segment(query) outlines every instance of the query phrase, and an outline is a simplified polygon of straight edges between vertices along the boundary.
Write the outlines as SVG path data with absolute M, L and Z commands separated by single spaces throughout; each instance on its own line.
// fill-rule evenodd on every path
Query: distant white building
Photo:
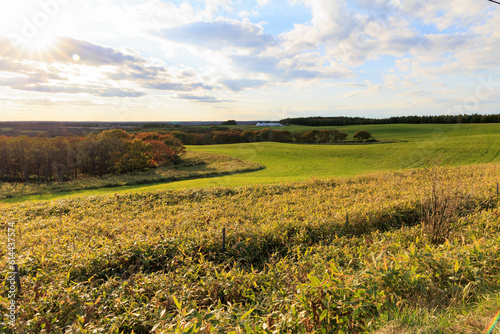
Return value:
M 266 123 L 260 122 L 255 125 L 257 126 L 284 126 L 280 123 Z

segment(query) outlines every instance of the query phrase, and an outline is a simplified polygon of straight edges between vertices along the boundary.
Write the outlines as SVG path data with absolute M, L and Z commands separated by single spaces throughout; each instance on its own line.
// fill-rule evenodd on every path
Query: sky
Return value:
M 375 118 L 409 115 L 487 114 L 500 113 L 500 6 L 486 0 L 437 1 L 425 0 L 181 0 L 174 1 L 91 0 L 23 0 L 0 3 L 0 121 L 138 121 L 277 120 L 290 117 L 319 116 L 357 116 Z

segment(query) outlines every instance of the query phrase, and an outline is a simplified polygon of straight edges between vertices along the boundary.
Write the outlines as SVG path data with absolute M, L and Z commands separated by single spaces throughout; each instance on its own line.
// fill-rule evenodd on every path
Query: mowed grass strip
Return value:
M 240 160 L 230 156 L 211 153 L 190 151 L 181 156 L 181 160 L 178 164 L 160 168 L 141 173 L 105 176 L 100 178 L 86 178 L 65 182 L 41 183 L 0 183 L 0 200 L 4 199 L 4 203 L 14 203 L 29 200 L 47 200 L 67 196 L 104 194 L 119 191 L 132 191 L 137 188 L 141 188 L 146 184 L 159 184 L 189 179 L 211 177 L 236 173 L 248 172 L 264 168 L 264 166 L 254 162 Z

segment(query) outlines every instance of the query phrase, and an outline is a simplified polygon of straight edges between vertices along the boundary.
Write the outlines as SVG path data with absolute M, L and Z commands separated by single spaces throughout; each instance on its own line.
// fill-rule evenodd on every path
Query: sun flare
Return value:
M 30 39 L 26 40 L 23 44 L 26 49 L 31 52 L 42 53 L 48 53 L 54 48 L 57 38 L 55 35 L 48 33 L 39 33 L 39 34 Z

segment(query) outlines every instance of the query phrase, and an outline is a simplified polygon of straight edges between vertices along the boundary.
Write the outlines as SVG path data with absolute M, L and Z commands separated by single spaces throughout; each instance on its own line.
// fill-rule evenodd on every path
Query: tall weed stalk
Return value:
M 423 199 L 422 208 L 422 226 L 424 230 L 424 234 L 428 236 L 432 244 L 440 244 L 446 241 L 452 231 L 453 226 L 458 220 L 467 210 L 470 205 L 472 199 L 471 190 L 467 191 L 462 183 L 457 186 L 457 183 L 451 184 L 450 179 L 445 177 L 445 175 L 440 174 L 437 167 L 430 168 L 429 177 L 430 187 L 427 197 Z

